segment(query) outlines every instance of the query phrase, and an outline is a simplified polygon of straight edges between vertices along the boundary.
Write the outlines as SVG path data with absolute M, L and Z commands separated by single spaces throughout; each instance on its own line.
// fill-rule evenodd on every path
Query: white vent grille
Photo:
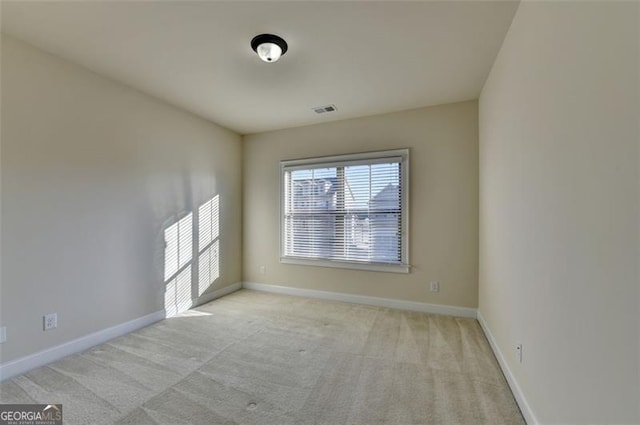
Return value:
M 312 108 L 312 109 L 315 113 L 320 114 L 329 112 L 333 112 L 337 111 L 337 107 L 335 105 L 331 104 L 332 105 L 328 105 L 316 107 Z

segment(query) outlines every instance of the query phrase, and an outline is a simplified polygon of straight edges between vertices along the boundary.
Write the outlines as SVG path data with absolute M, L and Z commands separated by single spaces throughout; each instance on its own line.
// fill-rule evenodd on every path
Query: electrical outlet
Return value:
M 52 313 L 44 315 L 43 319 L 44 323 L 43 330 L 45 331 L 53 329 L 57 327 L 57 313 Z
M 523 347 L 521 343 L 518 343 L 516 346 L 516 355 L 519 362 L 520 363 L 522 363 L 522 355 Z
M 0 343 L 4 343 L 6 340 L 6 326 L 1 326 L 0 329 Z
M 264 265 L 260 265 L 259 267 L 259 271 L 261 275 L 265 275 L 266 273 L 266 266 Z
M 430 282 L 430 291 L 433 292 L 439 292 L 440 288 L 439 282 L 437 281 L 434 281 Z

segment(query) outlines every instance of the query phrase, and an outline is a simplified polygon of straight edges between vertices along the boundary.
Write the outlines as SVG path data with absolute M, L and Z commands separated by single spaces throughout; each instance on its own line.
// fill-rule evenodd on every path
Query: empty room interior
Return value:
M 58 424 L 184 425 L 189 424 L 428 425 L 640 424 L 640 1 L 11 1 L 1 1 L 0 131 L 0 423 L 9 424 L 32 411 Z

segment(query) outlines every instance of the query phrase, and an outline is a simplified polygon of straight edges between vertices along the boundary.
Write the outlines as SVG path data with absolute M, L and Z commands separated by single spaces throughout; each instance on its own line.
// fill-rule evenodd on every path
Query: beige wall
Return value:
M 467 307 L 477 307 L 477 213 L 478 204 L 477 181 L 478 166 L 477 125 L 477 102 L 460 103 L 245 136 L 243 146 L 244 153 L 243 198 L 244 202 L 243 241 L 243 280 L 302 288 Z M 279 263 L 279 160 L 392 149 L 410 147 L 410 262 L 414 266 L 410 275 L 283 264 Z M 441 293 L 429 293 L 429 283 L 433 280 L 441 281 Z M 263 264 L 267 272 L 262 276 L 259 268 Z
M 540 424 L 640 424 L 638 402 L 640 395 L 638 333 L 640 314 L 638 308 L 638 117 L 638 3 L 586 2 L 522 2 L 480 97 L 480 281 L 479 308 Z M 523 363 L 517 363 L 514 346 L 523 343 Z
M 162 309 L 164 305 L 163 261 L 163 229 L 174 221 L 176 216 L 188 212 L 216 194 L 220 194 L 221 234 L 221 275 L 210 291 L 239 281 L 241 276 L 241 136 L 10 38 L 2 36 L 2 287 L 0 324 L 7 326 L 8 341 L 0 346 L 2 363 Z M 42 314 L 58 312 L 58 329 L 42 332 Z

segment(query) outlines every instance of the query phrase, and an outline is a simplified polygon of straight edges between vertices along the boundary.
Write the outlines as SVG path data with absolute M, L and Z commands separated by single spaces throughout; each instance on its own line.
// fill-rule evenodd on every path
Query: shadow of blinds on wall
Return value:
M 219 253 L 219 195 L 217 195 L 201 205 L 198 210 L 199 236 L 198 257 L 199 269 L 198 284 L 198 296 L 200 296 L 217 280 L 220 274 Z
M 165 308 L 167 316 L 175 315 L 191 306 L 192 259 L 193 251 L 192 245 L 193 239 L 193 214 L 191 212 L 175 223 L 165 229 L 164 233 L 165 245 L 165 259 L 164 278 L 166 286 L 165 291 Z
M 165 309 L 167 317 L 173 316 L 192 307 L 205 292 L 214 285 L 219 278 L 221 270 L 219 253 L 220 245 L 220 231 L 219 227 L 220 209 L 220 196 L 216 195 L 198 206 L 195 216 L 190 212 L 164 229 L 164 269 L 165 295 Z

